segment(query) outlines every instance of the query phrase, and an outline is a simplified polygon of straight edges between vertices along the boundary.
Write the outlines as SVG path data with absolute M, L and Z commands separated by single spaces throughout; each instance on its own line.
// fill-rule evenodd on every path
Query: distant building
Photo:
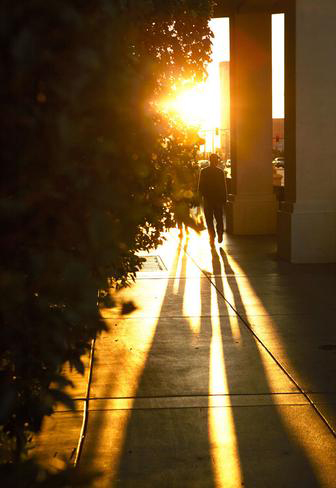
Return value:
M 220 149 L 226 159 L 230 157 L 230 65 L 229 61 L 224 61 L 219 63 L 220 91 L 220 125 L 219 129 L 220 139 Z M 284 150 L 284 118 L 272 118 L 272 124 L 273 132 L 272 139 L 272 149 L 283 153 Z
M 223 154 L 225 158 L 230 158 L 230 70 L 228 61 L 224 61 L 219 63 L 220 91 L 220 126 L 219 130 L 220 136 L 220 147 Z

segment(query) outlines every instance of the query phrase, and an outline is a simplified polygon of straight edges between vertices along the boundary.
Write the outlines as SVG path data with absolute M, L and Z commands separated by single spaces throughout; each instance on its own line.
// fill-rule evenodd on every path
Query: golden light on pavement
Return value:
M 157 325 L 157 317 L 151 317 L 146 320 L 146 327 L 128 326 L 127 319 L 123 322 L 118 322 L 118 329 L 127 328 L 128 332 L 127 342 L 119 349 L 111 347 L 110 349 L 105 346 L 108 353 L 113 354 L 117 362 L 123 366 L 118 369 L 118 373 L 112 382 L 106 379 L 106 388 L 105 397 L 109 398 L 108 402 L 104 408 L 118 411 L 118 420 L 111 426 L 107 418 L 103 420 L 103 424 L 99 433 L 99 446 L 112 446 L 109 456 L 109 474 L 111 479 L 115 479 L 117 475 L 127 432 L 127 426 L 132 415 L 132 410 L 140 380 L 154 338 Z M 113 343 L 119 336 L 117 329 L 107 321 L 110 331 L 109 336 L 102 335 L 101 340 Z M 105 460 L 103 455 L 100 462 L 99 450 L 96 454 L 95 464 L 98 470 L 102 470 L 106 469 L 105 464 L 99 464 Z M 99 403 L 95 403 L 91 401 L 91 408 L 103 408 L 104 400 Z M 94 486 L 101 487 L 99 478 Z M 141 343 L 141 349 L 135 346 Z
M 211 448 L 215 482 L 216 488 L 233 488 L 242 485 L 241 472 L 238 448 L 235 428 L 231 406 L 218 407 L 218 397 L 212 395 L 228 394 L 229 390 L 227 382 L 222 342 L 222 339 L 216 289 L 212 286 L 211 291 L 211 311 L 212 333 L 210 352 L 209 395 L 209 436 Z
M 290 444 L 297 445 L 311 465 L 321 486 L 329 486 L 323 467 L 325 452 L 318 443 L 312 443 L 313 429 L 305 431 L 305 425 L 288 410 L 295 398 L 296 410 L 310 406 L 301 394 L 293 390 L 287 377 L 265 350 L 246 330 L 236 313 L 228 316 L 228 306 L 224 301 L 223 296 L 249 320 L 259 311 L 259 327 L 272 336 L 272 343 L 278 351 L 285 347 L 276 331 L 276 324 L 267 312 L 252 283 L 237 260 L 227 253 L 211 254 L 208 241 L 192 232 L 187 238 L 170 240 L 161 255 L 169 271 L 168 275 L 139 279 L 133 288 L 124 291 L 146 301 L 143 316 L 140 308 L 132 316 L 118 321 L 110 319 L 110 333 L 100 339 L 101 361 L 107 354 L 114 354 L 113 364 L 121 365 L 111 377 L 110 368 L 106 368 L 106 377 L 98 379 L 104 390 L 100 390 L 100 395 L 90 401 L 92 411 L 113 411 L 115 416 L 100 417 L 98 449 L 95 445 L 95 468 L 109 471 L 109 479 L 116 482 L 121 463 L 128 467 L 123 457 L 136 438 L 139 419 L 144 419 L 143 415 L 133 417 L 135 410 L 168 412 L 171 408 L 174 413 L 160 416 L 165 422 L 169 419 L 158 445 L 163 447 L 163 454 L 179 451 L 181 439 L 188 439 L 189 417 L 185 409 L 206 409 L 207 416 L 202 412 L 203 425 L 198 428 L 207 451 L 203 461 L 207 463 L 213 488 L 235 488 L 243 484 L 246 473 L 246 455 L 245 446 L 248 439 L 240 412 L 247 406 L 267 408 L 271 417 Z M 235 362 L 253 351 L 256 363 L 265 384 L 265 395 L 252 395 L 236 392 Z M 153 371 L 161 383 L 174 388 L 166 395 L 144 396 L 143 380 L 152 381 Z M 198 383 L 195 366 L 205 372 Z M 181 372 L 181 378 L 177 381 L 171 372 Z M 202 354 L 194 352 L 196 343 L 203 350 Z M 196 386 L 202 391 L 202 395 L 194 395 Z M 312 414 L 312 422 L 319 423 L 320 419 Z M 266 405 L 260 400 L 261 396 L 268 397 Z M 106 445 L 110 448 L 106 465 Z M 173 335 L 177 332 L 179 340 L 173 341 Z M 233 345 L 240 336 L 242 344 Z M 175 368 L 180 359 L 182 368 Z M 182 385 L 183 390 L 175 389 L 176 385 Z M 260 317 L 265 317 L 265 323 L 260 322 Z M 151 414 L 145 413 L 150 422 Z M 154 308 L 152 301 L 158 301 Z M 187 360 L 182 359 L 185 353 Z M 263 335 L 259 329 L 261 340 Z
M 183 299 L 183 314 L 188 320 L 190 329 L 194 336 L 198 336 L 200 332 L 201 322 L 201 292 L 200 281 L 201 273 L 199 269 L 193 262 L 191 259 L 188 259 L 187 264 L 186 271 L 186 275 L 190 278 L 186 280 L 186 284 L 185 291 Z
M 257 309 L 260 324 L 264 319 L 265 327 L 267 323 L 266 336 L 271 334 L 272 340 L 272 352 L 284 350 L 285 346 L 280 336 L 277 332 L 277 327 L 275 321 L 269 314 L 243 270 L 239 265 L 238 261 L 228 254 L 227 257 L 230 267 L 235 275 L 241 278 L 236 280 L 239 294 L 245 307 L 247 321 L 252 321 Z M 308 435 L 302 435 L 302 431 L 298 422 L 295 416 L 286 414 L 286 412 L 280 405 L 275 402 L 274 406 L 292 438 L 294 438 L 310 462 L 318 479 L 321 484 L 318 486 L 329 486 L 329 481 L 325 474 L 323 467 L 325 461 L 323 451 L 319 448 L 318 444 L 312 443 Z M 280 382 L 283 381 L 282 390 L 286 392 L 289 385 L 293 387 L 293 392 L 297 391 L 285 375 L 279 369 L 275 362 L 270 357 L 261 343 L 255 339 L 259 353 L 259 357 L 265 373 L 270 390 L 274 392 L 279 391 Z M 287 355 L 285 367 L 287 371 L 296 372 L 296 368 L 291 363 L 290 359 Z M 301 384 L 303 379 L 297 377 L 295 372 L 294 378 Z M 244 297 L 246 297 L 246 303 L 244 303 Z M 259 331 L 258 338 L 261 335 Z M 237 306 L 234 301 L 232 303 Z

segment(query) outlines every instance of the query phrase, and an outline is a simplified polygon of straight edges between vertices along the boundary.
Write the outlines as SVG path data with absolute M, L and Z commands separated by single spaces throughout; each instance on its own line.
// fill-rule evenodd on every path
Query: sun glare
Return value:
M 178 120 L 186 125 L 198 128 L 200 136 L 206 140 L 206 147 L 200 147 L 201 151 L 207 152 L 219 149 L 229 158 L 230 111 L 229 66 L 230 53 L 229 18 L 217 18 L 211 20 L 209 25 L 213 32 L 214 36 L 212 40 L 212 61 L 207 67 L 208 76 L 205 83 L 196 85 L 186 89 L 186 85 L 176 89 L 173 95 L 169 100 L 161 101 L 159 105 L 161 111 L 167 114 L 170 118 Z M 273 105 L 273 117 L 284 118 L 284 14 L 272 15 L 272 21 Z
M 225 102 L 221 97 L 220 78 L 220 63 L 229 61 L 229 31 L 228 26 L 229 20 L 226 18 L 212 19 L 209 24 L 214 34 L 212 42 L 212 61 L 207 67 L 207 72 L 208 76 L 206 82 L 201 84 L 197 84 L 187 89 L 183 87 L 176 89 L 174 96 L 167 100 L 161 101 L 159 105 L 161 110 L 170 117 L 181 121 L 188 126 L 197 127 L 201 136 L 206 139 L 207 150 L 221 147 L 219 133 L 229 127 L 222 127 L 223 121 L 221 118 L 221 106 L 223 111 L 223 104 L 229 106 L 229 101 Z
M 205 118 L 207 105 L 206 95 L 204 92 L 204 85 L 198 84 L 189 89 L 185 90 L 177 91 L 176 96 L 168 100 L 166 100 L 161 104 L 161 108 L 172 117 L 176 116 L 182 120 L 182 122 L 190 126 L 197 127 L 202 127 Z

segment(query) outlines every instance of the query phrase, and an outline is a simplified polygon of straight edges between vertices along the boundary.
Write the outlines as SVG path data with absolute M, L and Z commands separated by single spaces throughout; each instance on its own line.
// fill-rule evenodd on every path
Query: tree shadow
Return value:
M 127 487 L 158 486 L 173 488 L 210 488 L 214 487 L 213 472 L 208 433 L 207 397 L 209 388 L 209 361 L 211 334 L 210 320 L 201 320 L 198 335 L 192 331 L 187 317 L 183 315 L 183 302 L 186 291 L 186 282 L 185 273 L 188 259 L 180 242 L 171 272 L 176 275 L 178 262 L 181 258 L 181 273 L 174 279 L 169 279 L 156 328 L 155 335 L 137 389 L 136 398 L 156 398 L 156 408 L 137 408 L 135 404 L 128 422 L 117 476 L 113 486 Z M 201 294 L 210 290 L 211 283 L 205 277 L 200 284 L 208 290 L 201 289 Z M 208 303 L 202 303 L 201 316 L 209 315 L 210 311 Z M 200 408 L 199 403 L 195 403 L 195 395 L 206 408 Z M 171 308 L 173 294 L 175 294 L 173 315 Z M 176 278 L 179 284 L 176 289 Z

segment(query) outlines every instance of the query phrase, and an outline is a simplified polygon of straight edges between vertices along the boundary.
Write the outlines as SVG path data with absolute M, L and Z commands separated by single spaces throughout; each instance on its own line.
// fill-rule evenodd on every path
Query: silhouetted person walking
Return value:
M 200 174 L 198 190 L 200 195 L 203 199 L 204 212 L 211 245 L 214 245 L 215 234 L 214 219 L 216 220 L 216 226 L 218 243 L 222 243 L 224 229 L 223 222 L 223 207 L 226 200 L 226 189 L 224 172 L 219 168 L 217 166 L 219 159 L 217 154 L 211 154 L 209 160 L 211 164 L 207 167 L 202 169 Z

